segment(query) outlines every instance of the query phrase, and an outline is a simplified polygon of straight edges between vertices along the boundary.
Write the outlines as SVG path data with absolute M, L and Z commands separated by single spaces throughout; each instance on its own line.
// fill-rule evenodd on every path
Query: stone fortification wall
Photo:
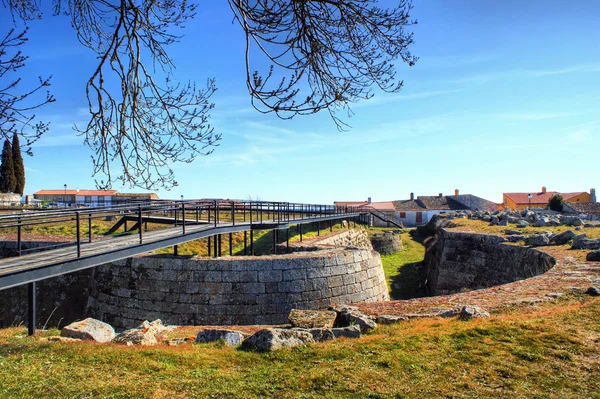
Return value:
M 504 244 L 506 240 L 502 237 L 490 235 L 453 232 L 442 229 L 426 244 L 426 250 L 424 266 L 428 290 L 431 295 L 440 295 L 463 290 L 473 290 L 507 283 L 532 277 L 544 273 L 553 267 L 556 262 L 552 256 L 532 248 L 515 246 Z
M 37 289 L 38 299 L 37 306 L 38 324 L 42 326 L 47 323 L 47 327 L 55 327 L 82 317 L 87 303 L 89 282 L 91 270 L 85 270 L 69 274 L 37 282 Z M 26 323 L 28 310 L 27 285 L 0 291 L 0 328 Z M 17 256 L 17 243 L 13 241 L 2 241 L 0 245 L 0 257 Z M 68 245 L 68 243 L 35 241 L 23 241 L 21 250 L 33 250 L 50 245 Z M 31 253 L 36 251 L 27 251 Z
M 206 258 L 194 257 L 177 257 L 161 255 L 141 256 L 95 268 L 88 308 L 89 315 L 121 328 L 134 326 L 142 320 L 160 319 L 169 324 L 271 324 L 286 323 L 291 308 L 315 309 L 338 303 L 356 303 L 388 300 L 388 292 L 379 254 L 372 250 L 364 232 L 345 231 L 338 237 L 326 237 L 318 250 L 275 256 Z M 349 241 L 368 245 L 368 249 L 346 246 Z M 336 243 L 340 243 L 340 247 L 325 248 Z M 307 245 L 317 245 L 315 241 Z

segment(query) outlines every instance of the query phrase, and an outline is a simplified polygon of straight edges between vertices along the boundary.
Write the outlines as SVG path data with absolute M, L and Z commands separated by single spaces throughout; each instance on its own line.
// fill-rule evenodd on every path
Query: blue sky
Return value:
M 542 184 L 555 191 L 586 191 L 593 187 L 600 188 L 598 153 L 600 142 L 600 1 L 472 1 L 415 0 L 413 15 L 418 21 L 412 52 L 421 58 L 415 67 L 399 65 L 398 76 L 404 80 L 404 89 L 396 94 L 377 93 L 373 99 L 355 104 L 353 117 L 347 120 L 353 129 L 340 133 L 326 113 L 283 121 L 272 115 L 264 115 L 252 110 L 245 86 L 243 37 L 225 1 L 201 2 L 197 18 L 187 24 L 184 39 L 169 50 L 177 67 L 174 75 L 181 80 L 193 79 L 202 84 L 208 77 L 215 77 L 218 89 L 211 123 L 224 139 L 212 155 L 174 167 L 180 186 L 170 191 L 158 191 L 160 198 L 187 198 L 218 197 L 327 203 L 337 200 L 362 200 L 369 196 L 375 201 L 406 199 L 411 191 L 419 195 L 451 194 L 455 188 L 499 202 L 503 192 L 540 190 Z M 84 86 L 95 64 L 94 55 L 79 45 L 67 19 L 48 16 L 31 24 L 30 39 L 24 51 L 31 56 L 24 75 L 25 80 L 53 74 L 52 90 L 58 101 L 38 111 L 40 118 L 51 121 L 51 130 L 33 148 L 35 156 L 25 158 L 27 179 L 26 193 L 55 188 L 94 188 L 90 153 L 71 126 L 86 123 Z M 2 26 L 12 23 L 7 9 L 0 9 Z M 114 187 L 122 191 L 141 191 L 137 189 Z

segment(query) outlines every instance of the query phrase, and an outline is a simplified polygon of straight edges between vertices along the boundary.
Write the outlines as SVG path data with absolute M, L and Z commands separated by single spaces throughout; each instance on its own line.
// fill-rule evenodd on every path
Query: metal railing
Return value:
M 140 244 L 144 243 L 144 234 L 148 229 L 148 223 L 167 225 L 171 228 L 181 228 L 181 235 L 186 235 L 186 227 L 200 224 L 216 226 L 226 224 L 234 225 L 239 224 L 296 224 L 303 221 L 321 217 L 342 216 L 361 212 L 358 207 L 283 202 L 253 201 L 221 199 L 212 199 L 208 200 L 157 200 L 119 205 L 22 212 L 0 215 L 0 234 L 9 238 L 15 233 L 17 257 L 32 251 L 38 251 L 72 245 L 76 247 L 77 257 L 81 257 L 81 246 L 101 236 L 93 234 L 93 220 L 116 221 L 115 225 L 123 225 L 124 231 L 115 235 L 125 234 L 130 235 L 137 230 Z M 44 225 L 70 225 L 75 225 L 74 241 L 67 241 L 70 236 L 60 236 L 66 240 L 57 243 L 50 243 L 29 249 L 23 249 L 24 234 Z M 126 221 L 133 221 L 134 225 L 129 229 Z M 82 230 L 87 230 L 86 236 L 82 237 Z

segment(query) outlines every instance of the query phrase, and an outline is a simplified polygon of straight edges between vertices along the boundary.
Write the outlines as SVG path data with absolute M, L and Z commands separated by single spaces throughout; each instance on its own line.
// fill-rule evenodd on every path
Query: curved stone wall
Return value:
M 387 232 L 380 234 L 376 234 L 371 237 L 371 243 L 375 251 L 376 251 L 383 255 L 387 255 L 396 253 L 402 250 L 402 242 L 399 234 L 395 234 L 391 232 Z
M 388 300 L 388 292 L 379 254 L 370 248 L 348 247 L 336 247 L 308 252 L 300 252 L 278 256 L 226 257 L 215 259 L 196 257 L 175 257 L 167 255 L 138 256 L 127 260 L 101 266 L 95 269 L 88 306 L 89 315 L 119 328 L 132 327 L 144 319 L 151 320 L 159 318 L 168 324 L 187 325 L 279 324 L 287 322 L 287 316 L 292 308 L 315 309 L 338 303 L 351 303 L 381 301 Z M 356 232 L 344 232 L 348 237 L 338 237 L 338 241 L 346 243 L 361 241 Z
M 427 280 L 426 285 L 430 295 L 441 295 L 464 290 L 473 290 L 503 284 L 536 276 L 544 273 L 549 270 L 556 264 L 556 260 L 550 255 L 532 248 L 503 244 L 506 240 L 502 237 L 492 235 L 452 232 L 442 229 L 427 243 L 424 263 L 425 275 Z

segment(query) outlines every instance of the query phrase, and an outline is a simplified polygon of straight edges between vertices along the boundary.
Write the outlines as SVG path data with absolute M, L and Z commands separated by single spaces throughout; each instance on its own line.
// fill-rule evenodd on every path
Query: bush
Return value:
M 550 209 L 550 210 L 559 211 L 557 212 L 562 212 L 564 204 L 564 200 L 562 196 L 559 194 L 555 194 L 550 197 L 548 204 Z

